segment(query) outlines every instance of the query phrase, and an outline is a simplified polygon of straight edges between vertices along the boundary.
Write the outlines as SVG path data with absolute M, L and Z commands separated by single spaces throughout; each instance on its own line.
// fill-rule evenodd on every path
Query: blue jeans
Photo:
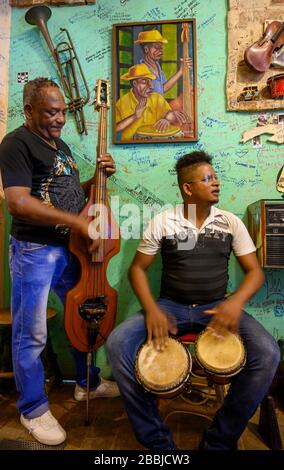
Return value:
M 19 241 L 11 236 L 10 247 L 10 268 L 12 284 L 11 308 L 12 316 L 12 346 L 13 364 L 16 386 L 19 393 L 17 404 L 18 410 L 27 418 L 31 419 L 39 416 L 48 410 L 48 400 L 44 387 L 44 370 L 40 355 L 44 348 L 47 340 L 47 326 L 46 315 L 48 296 L 51 289 L 57 294 L 63 303 L 67 291 L 76 284 L 79 277 L 80 270 L 78 261 L 65 247 L 46 245 L 23 241 Z M 77 350 L 73 350 L 77 371 L 77 381 L 81 386 L 85 386 L 87 373 L 86 360 L 86 354 Z M 91 386 L 96 387 L 100 382 L 99 374 L 100 369 L 92 365 L 91 374 Z
M 280 358 L 278 345 L 271 335 L 251 316 L 244 313 L 240 323 L 239 332 L 245 343 L 247 354 L 247 362 L 242 371 L 234 377 L 223 405 L 217 413 L 205 436 L 205 449 L 210 450 L 224 450 L 237 449 L 237 442 L 259 404 L 267 392 L 275 374 Z M 144 317 L 142 312 L 138 312 L 113 330 L 107 341 L 107 351 L 112 370 L 120 390 L 129 419 L 133 427 L 137 440 L 148 449 L 155 450 L 165 450 L 176 449 L 170 430 L 164 425 L 159 415 L 157 401 L 154 396 L 144 390 L 135 379 L 134 366 L 136 355 L 139 347 L 146 339 L 146 330 Z M 212 317 L 202 312 L 207 309 L 212 308 L 216 303 L 194 307 L 180 304 L 165 298 L 160 298 L 157 302 L 161 307 L 175 317 L 179 336 L 192 331 L 202 331 Z

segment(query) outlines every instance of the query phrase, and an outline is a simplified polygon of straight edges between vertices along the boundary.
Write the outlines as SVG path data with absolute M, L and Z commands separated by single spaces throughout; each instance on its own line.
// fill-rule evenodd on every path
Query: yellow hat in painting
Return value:
M 138 44 L 141 43 L 153 42 L 168 43 L 167 39 L 163 38 L 163 37 L 158 30 L 151 30 L 147 31 L 143 31 L 139 33 L 138 38 L 136 41 L 133 41 Z
M 122 75 L 120 79 L 127 80 L 131 80 L 139 78 L 145 78 L 154 79 L 156 78 L 154 74 L 152 74 L 146 65 L 147 64 L 142 63 L 133 66 L 129 68 L 128 72 Z

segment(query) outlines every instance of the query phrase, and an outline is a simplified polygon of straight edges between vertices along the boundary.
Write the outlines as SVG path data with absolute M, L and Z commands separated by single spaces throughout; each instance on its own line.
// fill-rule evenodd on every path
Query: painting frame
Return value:
M 113 131 L 113 144 L 132 144 L 194 142 L 198 141 L 197 98 L 196 27 L 195 17 L 185 19 L 142 22 L 121 23 L 112 25 L 113 38 L 112 61 Z

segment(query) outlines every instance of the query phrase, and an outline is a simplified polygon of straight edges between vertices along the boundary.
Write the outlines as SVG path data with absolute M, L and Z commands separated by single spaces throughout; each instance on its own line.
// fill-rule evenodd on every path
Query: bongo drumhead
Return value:
M 149 343 L 144 343 L 140 348 L 137 354 L 135 368 L 136 377 L 138 381 L 145 389 L 154 393 L 169 391 L 176 389 L 187 380 L 191 370 L 191 357 L 186 347 L 174 338 L 169 338 L 168 343 L 163 351 L 157 351 L 154 347 L 153 340 Z
M 167 137 L 172 136 L 176 134 L 181 130 L 174 125 L 170 125 L 168 129 L 167 130 L 163 132 L 156 130 L 154 126 L 152 125 L 145 125 L 136 130 L 136 134 L 137 134 L 142 137 L 144 136 L 147 137 L 159 138 L 160 137 Z
M 241 338 L 237 335 L 227 331 L 222 338 L 216 337 L 211 330 L 205 329 L 198 337 L 195 344 L 195 353 L 196 359 L 200 366 L 212 374 L 228 376 L 237 374 L 243 366 L 246 360 L 245 349 Z

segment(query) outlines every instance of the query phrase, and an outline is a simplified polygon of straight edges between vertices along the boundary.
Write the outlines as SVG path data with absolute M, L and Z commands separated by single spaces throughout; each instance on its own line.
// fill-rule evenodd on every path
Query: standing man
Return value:
M 98 242 L 90 239 L 87 220 L 83 220 L 78 215 L 84 204 L 93 180 L 80 184 L 78 168 L 69 148 L 60 137 L 65 122 L 67 107 L 57 84 L 46 78 L 37 78 L 24 85 L 23 101 L 25 117 L 25 123 L 5 137 L 0 146 L 0 165 L 8 210 L 13 217 L 11 230 L 10 265 L 12 284 L 11 310 L 12 314 L 12 341 L 13 365 L 16 385 L 19 395 L 17 406 L 21 414 L 21 422 L 39 442 L 49 445 L 58 445 L 66 439 L 66 433 L 49 410 L 48 398 L 44 388 L 44 371 L 40 355 L 45 346 L 47 337 L 46 314 L 48 295 L 51 289 L 55 291 L 63 303 L 67 291 L 76 284 L 80 274 L 78 260 L 68 252 L 68 233 L 70 229 L 80 234 L 89 245 L 90 253 L 97 248 Z M 119 395 L 116 384 L 99 379 L 99 369 L 92 365 L 90 398 Z M 77 382 L 75 390 L 75 400 L 86 400 L 86 354 L 74 350 L 77 369 Z M 115 165 L 110 155 L 105 155 L 99 159 L 99 163 L 105 168 L 108 175 L 115 173 Z
M 177 449 L 171 434 L 160 418 L 156 400 L 150 393 L 146 393 L 136 380 L 134 374 L 137 351 L 145 340 L 153 340 L 157 351 L 165 349 L 169 332 L 180 336 L 195 328 L 201 330 L 209 326 L 219 337 L 227 330 L 234 332 L 239 331 L 246 347 L 247 357 L 246 364 L 240 373 L 234 377 L 223 405 L 218 411 L 204 438 L 203 450 L 236 450 L 238 440 L 269 388 L 279 362 L 279 349 L 275 340 L 253 317 L 244 312 L 244 306 L 263 284 L 264 278 L 255 254 L 255 247 L 242 221 L 232 213 L 213 207 L 219 200 L 220 182 L 211 164 L 211 157 L 203 152 L 192 152 L 179 159 L 176 168 L 183 204 L 161 213 L 154 218 L 145 232 L 129 271 L 131 284 L 144 309 L 117 327 L 108 338 L 107 346 L 109 359 L 137 439 L 143 445 L 152 451 Z M 232 249 L 245 274 L 240 286 L 230 297 L 226 298 L 228 275 L 228 262 Z M 156 302 L 151 292 L 146 271 L 160 251 L 163 263 L 160 297 Z M 189 204 L 195 205 L 196 217 L 192 215 Z M 179 243 L 187 238 L 190 243 Z

